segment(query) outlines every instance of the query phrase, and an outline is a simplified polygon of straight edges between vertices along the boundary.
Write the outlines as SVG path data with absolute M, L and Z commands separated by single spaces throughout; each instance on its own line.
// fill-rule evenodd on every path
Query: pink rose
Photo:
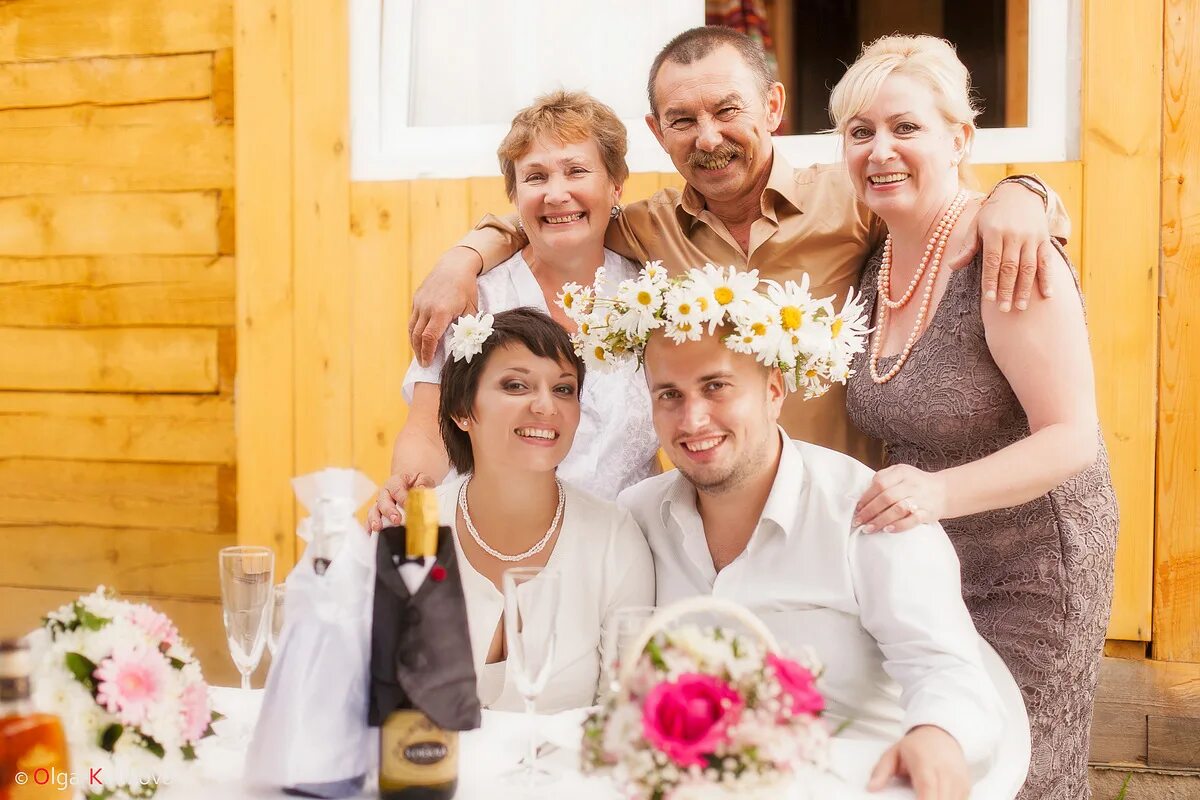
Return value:
M 824 699 L 816 687 L 815 679 L 810 670 L 792 660 L 769 654 L 765 658 L 766 663 L 774 672 L 782 688 L 785 705 L 790 699 L 790 710 L 795 714 L 817 715 L 824 710 Z
M 737 692 L 722 680 L 709 675 L 690 673 L 679 676 L 676 681 L 659 683 L 648 693 L 643 706 L 643 734 L 649 742 L 681 766 L 706 766 L 704 756 L 713 753 L 717 746 L 728 739 L 727 731 L 740 717 L 744 704 Z

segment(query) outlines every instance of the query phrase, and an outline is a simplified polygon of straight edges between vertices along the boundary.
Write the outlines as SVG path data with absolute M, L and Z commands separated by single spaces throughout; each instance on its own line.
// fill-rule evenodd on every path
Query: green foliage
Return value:
M 161 759 L 165 757 L 165 750 L 162 745 L 152 738 L 143 734 L 143 739 L 146 749 L 150 751 L 152 754 Z
M 651 662 L 656 669 L 663 671 L 667 671 L 667 665 L 662 653 L 659 643 L 655 639 L 651 639 L 646 645 L 645 652 L 651 657 Z
M 96 691 L 96 682 L 94 676 L 97 665 L 79 653 L 70 652 L 65 655 L 65 665 L 69 672 L 90 692 L 94 695 Z
M 96 632 L 112 621 L 106 618 L 100 617 L 90 612 L 87 608 L 77 601 L 73 604 L 73 608 L 80 627 Z
M 123 734 L 124 728 L 120 723 L 112 723 L 101 732 L 100 743 L 100 747 L 107 752 L 112 753 L 117 742 Z

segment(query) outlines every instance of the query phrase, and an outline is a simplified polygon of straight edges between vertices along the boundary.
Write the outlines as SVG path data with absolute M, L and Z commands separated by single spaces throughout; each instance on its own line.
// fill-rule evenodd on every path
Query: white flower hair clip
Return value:
M 449 339 L 449 352 L 455 361 L 465 360 L 469 363 L 473 357 L 481 352 L 487 339 L 493 332 L 494 314 L 488 314 L 464 315 L 451 325 L 451 333 Z
M 732 351 L 753 355 L 761 364 L 781 368 L 789 391 L 804 389 L 806 399 L 822 395 L 833 382 L 846 383 L 854 355 L 863 351 L 868 330 L 863 301 L 850 290 L 840 312 L 834 312 L 832 298 L 812 298 L 806 273 L 800 283 L 759 280 L 757 270 L 742 272 L 733 267 L 719 268 L 710 264 L 677 277 L 669 278 L 660 261 L 648 262 L 638 276 L 621 282 L 614 293 L 605 293 L 600 274 L 593 288 L 567 283 L 558 297 L 558 304 L 579 329 L 572 337 L 576 351 L 589 367 L 605 371 L 635 359 L 640 364 L 649 335 L 658 328 L 677 344 L 714 334 L 721 325 L 732 330 L 722 340 Z

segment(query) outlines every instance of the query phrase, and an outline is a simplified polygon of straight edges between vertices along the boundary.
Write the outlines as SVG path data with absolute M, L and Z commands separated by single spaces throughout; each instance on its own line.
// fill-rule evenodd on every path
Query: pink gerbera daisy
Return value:
M 181 696 L 181 711 L 183 722 L 182 736 L 187 743 L 194 743 L 202 738 L 211 721 L 211 716 L 207 697 L 206 686 L 202 683 L 190 683 L 184 689 Z
M 173 646 L 178 640 L 179 636 L 177 628 L 167 616 L 146 605 L 140 605 L 133 608 L 130 618 L 134 625 L 144 632 L 149 638 L 157 644 L 162 643 Z
M 101 662 L 95 673 L 97 684 L 97 702 L 110 712 L 116 714 L 122 723 L 137 726 L 144 722 L 153 705 L 161 696 L 167 679 L 165 662 L 157 652 L 138 648 L 124 652 L 118 652 Z

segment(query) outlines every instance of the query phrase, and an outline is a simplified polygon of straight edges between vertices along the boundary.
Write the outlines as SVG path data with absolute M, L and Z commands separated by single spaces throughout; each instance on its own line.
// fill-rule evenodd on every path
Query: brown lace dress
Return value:
M 960 558 L 964 598 L 979 632 L 1004 658 L 1024 696 L 1031 725 L 1033 759 L 1019 800 L 1079 800 L 1090 796 L 1086 769 L 1094 694 L 1111 601 L 1118 512 L 1103 441 L 1093 465 L 1041 497 L 1025 504 L 941 521 Z M 906 364 L 890 382 L 877 386 L 870 377 L 867 352 L 857 356 L 846 395 L 850 420 L 862 431 L 885 442 L 887 464 L 906 463 L 926 471 L 938 471 L 980 459 L 1030 435 L 1026 415 L 987 347 L 980 305 L 982 267 L 978 256 L 973 264 L 953 273 L 930 324 L 916 343 Z M 860 285 L 873 320 L 880 252 L 875 252 L 864 270 Z M 895 357 L 879 359 L 881 373 L 892 366 Z

